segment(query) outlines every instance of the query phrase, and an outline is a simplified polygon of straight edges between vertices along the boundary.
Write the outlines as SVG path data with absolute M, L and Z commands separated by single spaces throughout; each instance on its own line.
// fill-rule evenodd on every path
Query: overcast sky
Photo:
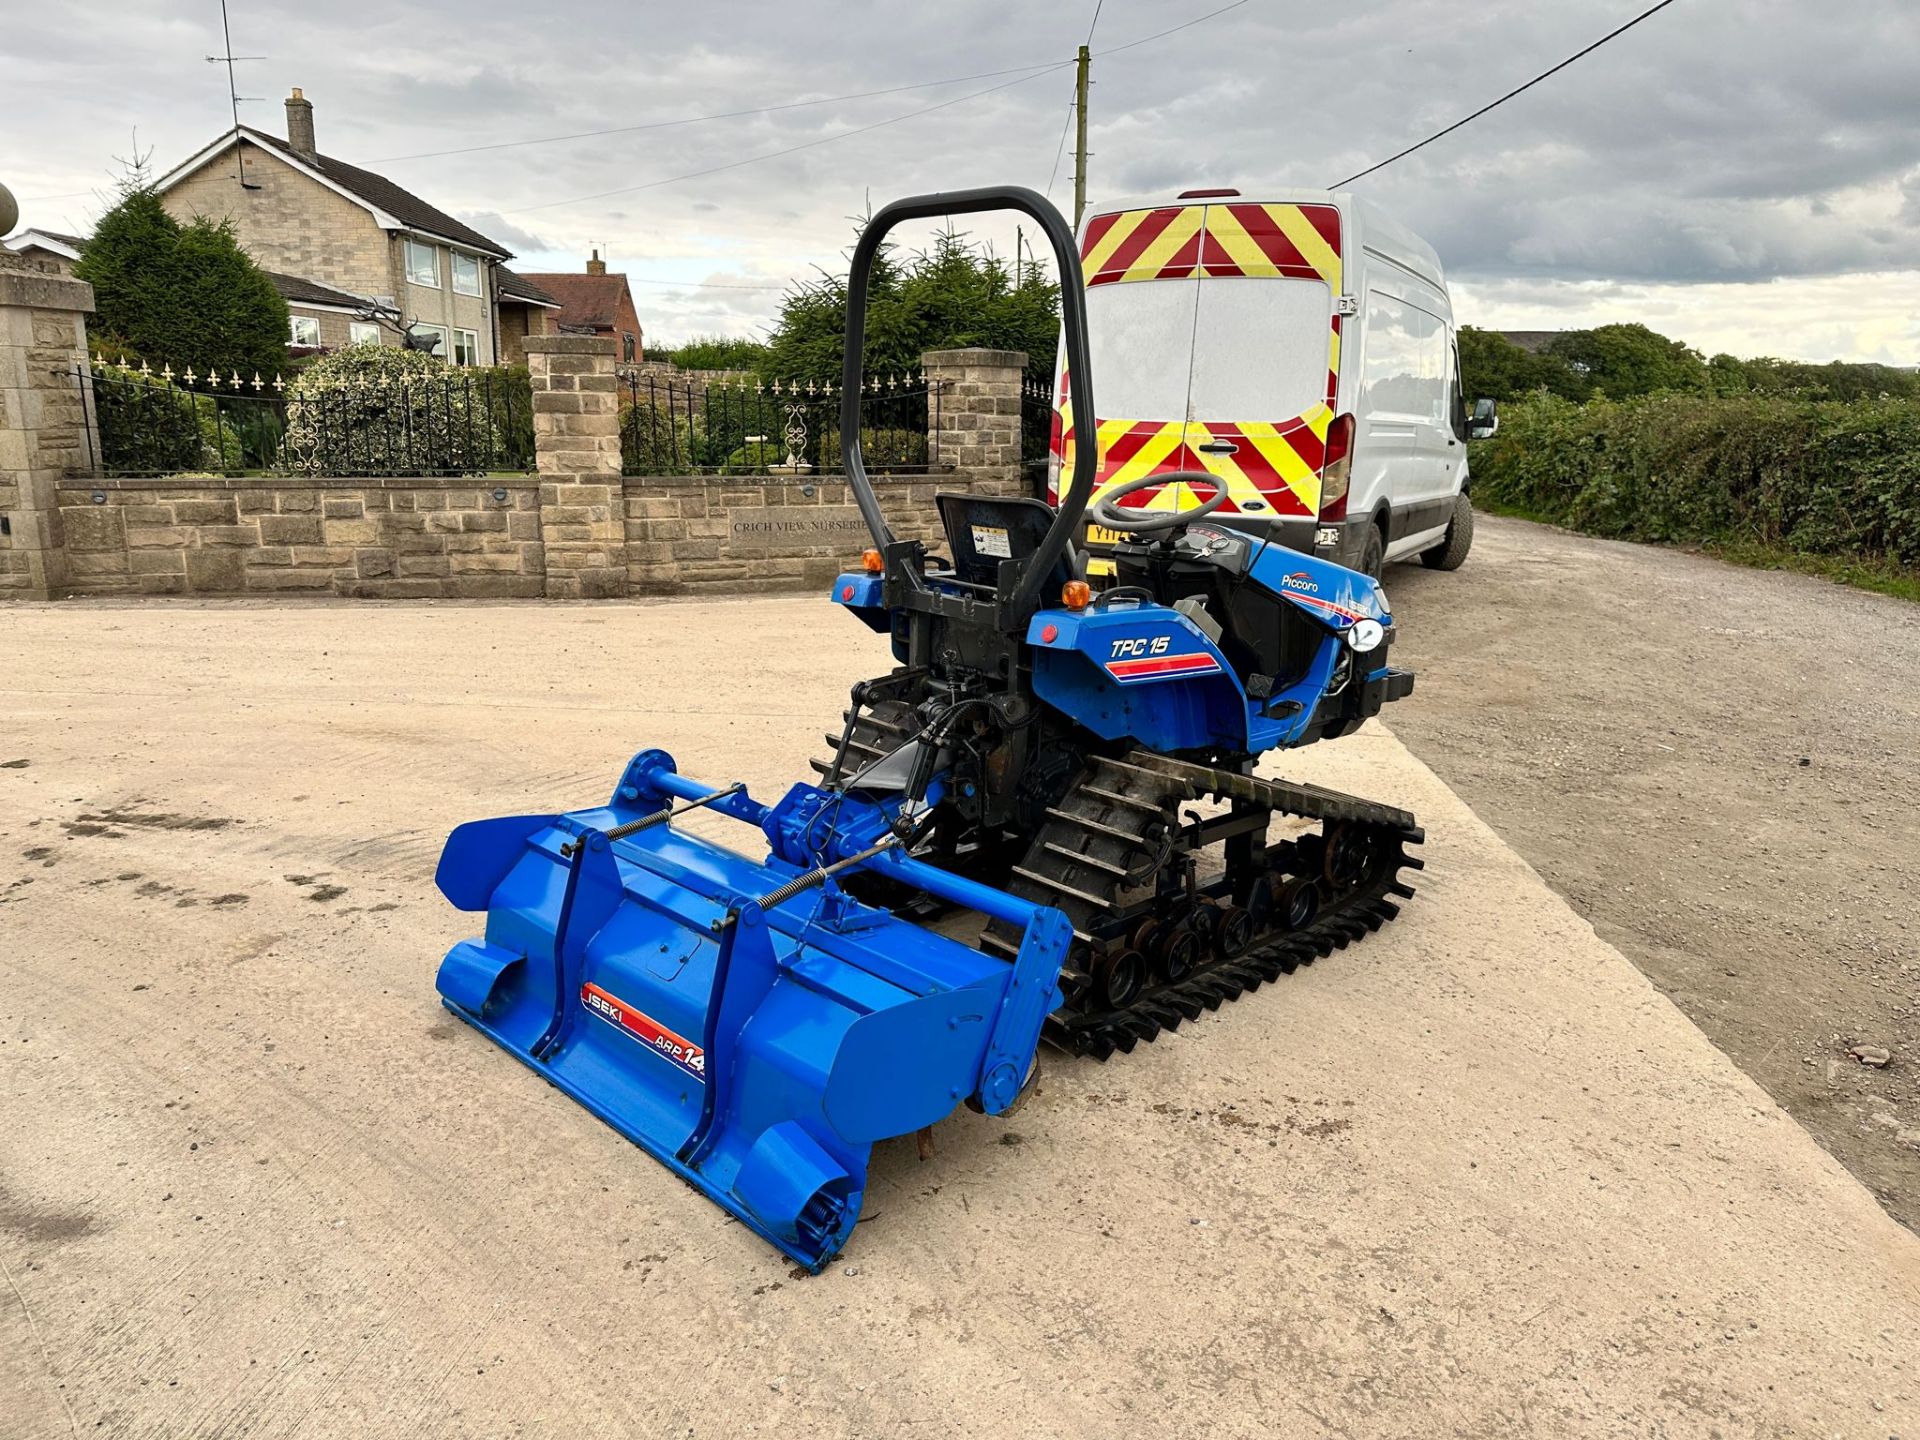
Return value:
M 501 241 L 527 270 L 574 269 L 594 243 L 632 277 L 649 339 L 762 330 L 788 278 L 842 265 L 851 214 L 906 193 L 995 182 L 1027 183 L 1070 205 L 1072 152 L 1053 170 L 1071 93 L 1071 69 L 958 78 L 1069 61 L 1094 15 L 1094 0 L 1031 6 L 1000 0 L 830 4 L 820 0 L 714 0 L 701 4 L 231 0 L 234 52 L 268 58 L 239 66 L 242 121 L 283 134 L 282 97 L 296 84 L 314 101 L 320 151 L 383 172 Z M 1914 0 L 1681 0 L 1633 31 L 1462 131 L 1360 183 L 1437 246 L 1454 279 L 1460 320 L 1497 328 L 1561 328 L 1637 318 L 1708 351 L 1920 363 L 1920 10 Z M 1223 0 L 1104 0 L 1093 40 L 1089 202 L 1203 185 L 1326 186 L 1454 120 L 1628 19 L 1648 0 L 1383 0 L 1352 6 L 1252 0 L 1151 43 L 1100 55 L 1217 9 Z M 134 138 L 164 171 L 229 125 L 225 73 L 202 58 L 221 49 L 218 0 L 74 0 L 58 5 L 6 0 L 0 62 L 0 178 L 22 199 L 23 225 L 86 230 Z M 421 159 L 393 158 L 943 81 L 954 83 L 701 123 Z M 1011 227 L 975 225 L 1010 249 Z

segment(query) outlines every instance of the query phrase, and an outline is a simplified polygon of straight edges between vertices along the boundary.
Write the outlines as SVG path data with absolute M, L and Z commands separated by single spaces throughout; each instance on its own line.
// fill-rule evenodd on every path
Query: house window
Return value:
M 319 320 L 314 317 L 295 314 L 290 317 L 290 344 L 296 347 L 318 348 L 321 343 Z
M 441 288 L 437 248 L 408 238 L 405 242 L 405 263 L 409 283 L 425 287 Z
M 372 344 L 376 345 L 381 343 L 381 328 L 376 322 L 355 321 L 350 323 L 349 331 L 350 343 L 354 345 Z
M 452 278 L 454 291 L 461 295 L 476 296 L 481 295 L 480 264 L 478 258 L 455 251 L 452 255 Z
M 428 352 L 443 359 L 447 359 L 447 331 L 444 326 L 417 324 L 411 327 L 413 335 L 423 340 L 430 337 L 439 343 Z
M 464 366 L 478 365 L 477 335 L 474 329 L 455 329 L 453 333 L 453 363 Z

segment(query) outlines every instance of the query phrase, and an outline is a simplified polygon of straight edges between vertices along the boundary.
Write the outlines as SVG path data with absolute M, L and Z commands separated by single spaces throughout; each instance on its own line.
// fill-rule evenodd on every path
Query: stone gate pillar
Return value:
M 627 595 L 624 509 L 615 340 L 609 337 L 570 335 L 529 335 L 524 343 L 530 369 L 547 597 L 554 598 L 613 598 Z
M 94 308 L 92 287 L 22 257 L 0 252 L 0 597 L 48 599 L 61 594 L 67 582 L 64 536 L 55 489 L 66 471 L 89 465 L 88 434 L 95 433 L 87 375 L 85 318 Z
M 973 348 L 926 352 L 921 359 L 926 379 L 938 393 L 929 397 L 929 447 L 938 460 L 966 477 L 969 488 L 980 493 L 1011 495 L 1028 493 L 1021 471 L 1021 384 L 1028 357 L 1025 352 Z

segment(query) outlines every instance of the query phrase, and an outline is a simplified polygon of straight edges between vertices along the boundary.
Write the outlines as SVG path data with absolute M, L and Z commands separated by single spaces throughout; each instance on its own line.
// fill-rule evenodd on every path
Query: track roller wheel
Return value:
M 1200 963 L 1203 955 L 1203 948 L 1197 934 L 1185 923 L 1161 928 L 1151 952 L 1158 973 L 1169 983 L 1181 981 Z
M 1203 950 L 1212 948 L 1217 931 L 1221 908 L 1209 901 L 1201 901 L 1195 905 L 1184 921 L 1196 936 Z
M 1246 953 L 1253 941 L 1255 929 L 1253 918 L 1247 910 L 1238 906 L 1222 906 L 1214 940 L 1214 950 L 1224 960 L 1234 960 Z
M 1147 964 L 1140 951 L 1130 948 L 1119 948 L 1107 951 L 1094 961 L 1091 973 L 1093 992 L 1096 1003 L 1109 1010 L 1123 1009 L 1137 997 L 1146 980 Z
M 1273 885 L 1274 923 L 1283 931 L 1300 931 L 1311 925 L 1319 911 L 1319 892 L 1311 877 L 1300 876 L 1287 879 L 1276 879 Z

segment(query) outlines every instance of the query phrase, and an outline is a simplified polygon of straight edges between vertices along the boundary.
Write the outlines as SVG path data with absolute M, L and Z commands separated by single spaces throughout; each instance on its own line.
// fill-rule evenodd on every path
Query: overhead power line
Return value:
M 1484 106 L 1441 130 L 1363 170 L 1337 182 L 1329 188 L 1338 189 L 1368 176 L 1456 131 L 1585 57 L 1672 4 L 1675 0 L 1660 0 L 1649 8 L 1569 57 Z
M 1095 52 L 1097 57 L 1106 57 L 1145 45 L 1205 22 L 1247 4 L 1251 0 L 1233 0 L 1233 2 L 1164 30 L 1105 50 Z

